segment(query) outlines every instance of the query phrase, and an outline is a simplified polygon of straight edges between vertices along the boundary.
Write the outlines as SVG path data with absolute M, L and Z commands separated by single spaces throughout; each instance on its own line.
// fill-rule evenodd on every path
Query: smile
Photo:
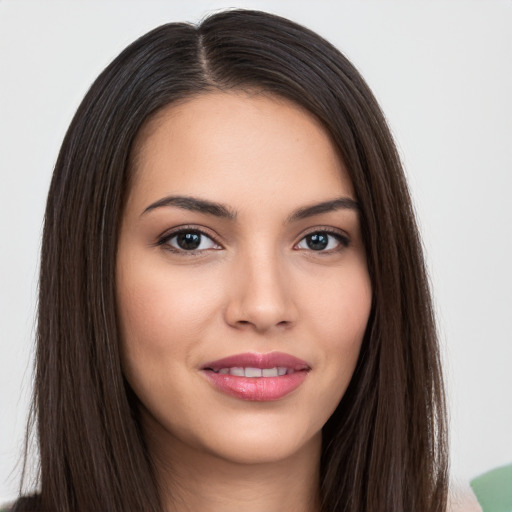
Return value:
M 295 370 L 284 367 L 278 367 L 268 368 L 260 369 L 262 368 L 245 367 L 234 367 L 230 368 L 222 368 L 218 371 L 212 370 L 216 373 L 223 374 L 228 374 L 241 377 L 255 378 L 262 377 L 276 377 L 285 375 L 293 373 Z
M 277 352 L 273 352 L 266 354 L 249 353 L 240 354 L 208 363 L 200 369 L 215 389 L 230 396 L 244 400 L 257 401 L 274 401 L 283 398 L 294 391 L 303 383 L 311 368 L 307 363 L 291 355 Z

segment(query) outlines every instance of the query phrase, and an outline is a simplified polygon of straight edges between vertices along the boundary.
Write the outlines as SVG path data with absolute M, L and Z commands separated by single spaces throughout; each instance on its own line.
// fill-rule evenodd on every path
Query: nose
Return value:
M 228 324 L 239 329 L 250 329 L 262 333 L 275 329 L 289 328 L 297 321 L 297 310 L 293 295 L 291 283 L 282 261 L 270 251 L 265 252 L 261 251 L 257 254 L 241 256 L 235 264 L 229 280 L 228 293 L 229 298 L 225 311 L 225 317 Z

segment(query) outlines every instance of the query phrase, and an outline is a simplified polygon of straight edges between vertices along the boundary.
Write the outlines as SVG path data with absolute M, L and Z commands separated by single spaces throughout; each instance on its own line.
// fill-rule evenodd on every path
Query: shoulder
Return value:
M 496 512 L 512 510 L 512 464 L 494 469 L 472 480 L 470 484 L 484 512 Z
M 449 502 L 447 512 L 497 512 L 512 511 L 512 464 L 506 466 L 500 467 L 487 472 L 473 479 L 469 484 L 453 483 L 450 488 Z
M 481 507 L 476 497 L 469 484 L 451 483 L 448 502 L 447 512 L 483 512 Z

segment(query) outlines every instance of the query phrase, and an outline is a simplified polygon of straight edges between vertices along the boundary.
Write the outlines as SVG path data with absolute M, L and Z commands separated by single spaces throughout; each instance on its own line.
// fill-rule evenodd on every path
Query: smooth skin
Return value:
M 265 93 L 208 92 L 161 110 L 139 133 L 132 160 L 133 176 L 120 229 L 117 266 L 117 296 L 123 346 L 123 367 L 128 381 L 140 401 L 141 421 L 168 511 L 310 511 L 318 509 L 318 497 L 321 430 L 343 396 L 355 368 L 370 311 L 372 294 L 357 211 L 352 184 L 327 132 L 313 116 L 295 104 Z M 209 361 L 247 352 L 265 353 L 282 351 L 307 362 L 310 369 L 303 383 L 290 394 L 276 401 L 246 401 L 223 393 L 205 377 L 202 368 Z M 305 208 L 342 198 L 340 202 L 315 212 Z M 214 208 L 198 207 L 198 200 L 221 204 Z

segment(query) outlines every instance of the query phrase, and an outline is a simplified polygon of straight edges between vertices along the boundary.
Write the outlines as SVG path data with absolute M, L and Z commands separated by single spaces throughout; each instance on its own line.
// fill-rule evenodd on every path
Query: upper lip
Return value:
M 263 369 L 278 367 L 284 367 L 297 371 L 310 369 L 308 363 L 296 357 L 289 354 L 278 352 L 271 352 L 266 354 L 258 353 L 243 353 L 230 356 L 204 364 L 201 369 L 205 370 L 208 369 L 216 371 L 224 368 L 241 367 L 249 367 Z

